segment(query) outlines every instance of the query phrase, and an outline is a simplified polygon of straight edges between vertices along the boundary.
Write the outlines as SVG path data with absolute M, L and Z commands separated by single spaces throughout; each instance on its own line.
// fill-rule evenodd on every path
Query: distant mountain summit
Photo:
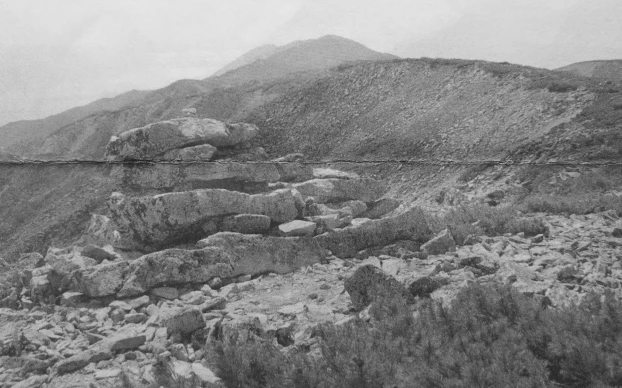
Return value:
M 578 75 L 587 77 L 607 79 L 613 81 L 622 81 L 622 59 L 620 60 L 602 60 L 581 62 L 575 63 L 555 70 L 569 72 Z
M 250 51 L 215 73 L 214 76 L 218 76 L 228 83 L 241 83 L 256 80 L 266 80 L 279 78 L 293 73 L 323 70 L 337 66 L 345 62 L 367 60 L 386 60 L 399 58 L 393 55 L 382 53 L 372 50 L 357 42 L 341 37 L 333 35 L 327 35 L 320 38 L 293 42 L 283 46 L 267 45 Z
M 64 112 L 43 119 L 13 122 L 0 127 L 0 150 L 5 150 L 18 143 L 23 143 L 33 140 L 41 140 L 51 135 L 56 131 L 97 113 L 119 111 L 132 107 L 143 107 L 160 101 L 179 97 L 199 95 L 215 88 L 238 85 L 254 81 L 267 81 L 290 76 L 294 74 L 328 69 L 350 61 L 395 59 L 395 56 L 374 51 L 357 42 L 334 35 L 328 35 L 321 38 L 301 41 L 296 41 L 283 46 L 267 45 L 251 50 L 224 67 L 206 80 L 181 80 L 161 89 L 150 91 L 131 91 L 112 98 L 102 99 L 81 107 L 73 108 Z M 156 109 L 157 112 L 166 111 L 176 112 L 178 107 L 167 105 Z M 145 125 L 142 121 L 131 125 Z

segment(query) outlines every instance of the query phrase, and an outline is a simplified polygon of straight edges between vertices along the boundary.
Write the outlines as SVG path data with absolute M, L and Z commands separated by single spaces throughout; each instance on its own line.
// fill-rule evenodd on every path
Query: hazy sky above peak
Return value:
M 553 68 L 584 60 L 622 58 L 621 0 L 260 0 L 123 0 L 0 0 L 0 125 L 10 121 L 39 118 L 104 97 L 110 97 L 132 89 L 155 89 L 182 78 L 204 78 L 252 48 L 265 44 L 283 45 L 294 40 L 316 38 L 330 33 L 358 41 L 375 50 L 392 53 L 404 57 L 437 57 L 470 58 L 512 62 L 541 67 Z

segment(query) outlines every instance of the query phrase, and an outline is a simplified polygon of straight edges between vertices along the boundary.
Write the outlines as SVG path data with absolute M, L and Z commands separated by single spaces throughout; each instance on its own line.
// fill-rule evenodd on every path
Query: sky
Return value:
M 285 44 L 295 40 L 317 38 L 331 33 L 355 40 L 375 50 L 406 57 L 440 57 L 504 61 L 552 69 L 586 59 L 622 59 L 622 0 L 250 0 L 0 0 L 0 125 L 16 120 L 41 118 L 105 97 L 111 97 L 133 89 L 157 89 L 180 79 L 203 79 L 247 51 L 264 44 Z

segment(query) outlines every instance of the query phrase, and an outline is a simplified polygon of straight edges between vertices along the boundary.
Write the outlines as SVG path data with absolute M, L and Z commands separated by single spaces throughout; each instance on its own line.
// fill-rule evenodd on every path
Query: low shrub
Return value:
M 448 308 L 430 299 L 422 299 L 414 306 L 407 306 L 402 299 L 377 301 L 370 310 L 372 324 L 357 319 L 340 327 L 327 323 L 316 328 L 317 349 L 308 353 L 302 352 L 286 357 L 267 342 L 221 345 L 221 360 L 216 363 L 218 373 L 228 387 L 414 387 L 609 387 L 622 385 L 622 303 L 612 295 L 588 295 L 579 306 L 555 309 L 536 299 L 519 294 L 508 286 L 489 286 L 471 285 L 460 292 Z

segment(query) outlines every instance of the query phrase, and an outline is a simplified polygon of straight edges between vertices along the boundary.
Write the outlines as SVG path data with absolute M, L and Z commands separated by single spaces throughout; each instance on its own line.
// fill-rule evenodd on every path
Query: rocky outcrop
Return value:
M 341 258 L 354 257 L 358 251 L 369 247 L 385 245 L 397 240 L 414 240 L 422 243 L 427 241 L 431 236 L 432 233 L 428 225 L 423 212 L 417 207 L 397 216 L 375 220 L 371 220 L 357 225 L 330 231 L 314 238 L 323 247 L 328 249 L 335 255 Z
M 351 200 L 359 200 L 363 202 L 371 202 L 377 200 L 384 194 L 387 189 L 386 185 L 380 182 L 370 178 L 360 179 L 347 179 L 332 178 L 328 179 L 315 179 L 292 185 L 296 190 L 300 192 L 303 197 L 313 197 L 316 203 L 320 203 L 335 202 Z
M 301 200 L 295 191 L 287 189 L 278 190 L 267 194 L 252 195 L 219 189 L 208 189 L 185 192 L 163 194 L 150 197 L 127 197 L 119 193 L 112 194 L 109 205 L 112 218 L 121 230 L 127 231 L 135 240 L 147 247 L 159 248 L 177 242 L 198 240 L 199 238 L 221 231 L 224 217 L 237 214 L 255 214 L 267 216 L 274 222 L 287 222 L 298 218 Z
M 421 251 L 428 255 L 436 255 L 455 251 L 456 245 L 452 235 L 451 234 L 448 229 L 445 229 L 421 247 Z
M 137 191 L 144 190 L 166 190 L 181 191 L 208 188 L 218 188 L 246 192 L 252 192 L 258 189 L 265 191 L 268 183 L 283 180 L 279 170 L 278 166 L 270 164 L 244 163 L 219 161 L 210 163 L 194 164 L 159 164 L 116 166 L 111 174 L 124 189 Z
M 324 258 L 324 253 L 317 243 L 309 238 L 281 238 L 256 235 L 246 235 L 228 232 L 222 232 L 202 240 L 197 244 L 202 248 L 197 250 L 170 249 L 146 255 L 132 262 L 127 269 L 127 275 L 124 285 L 118 293 L 119 298 L 143 294 L 155 286 L 171 284 L 204 283 L 215 277 L 224 279 L 244 275 L 254 275 L 268 272 L 281 273 L 289 273 L 301 267 L 319 262 Z
M 149 159 L 161 155 L 170 150 L 206 144 L 216 147 L 230 147 L 249 141 L 257 135 L 258 131 L 257 127 L 251 124 L 227 124 L 216 120 L 208 119 L 184 118 L 160 122 L 127 131 L 112 137 L 107 147 L 106 153 L 108 157 L 120 159 Z

